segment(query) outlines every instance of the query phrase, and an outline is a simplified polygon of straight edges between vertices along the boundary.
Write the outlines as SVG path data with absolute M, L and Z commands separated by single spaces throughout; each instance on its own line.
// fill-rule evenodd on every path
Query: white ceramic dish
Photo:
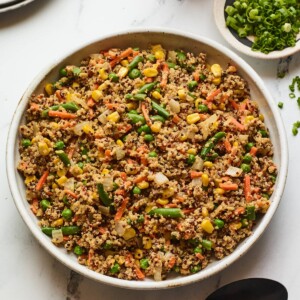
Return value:
M 225 4 L 233 1 L 223 0 L 214 0 L 214 16 L 217 27 L 222 35 L 229 44 L 236 49 L 241 52 L 245 54 L 256 58 L 265 59 L 277 59 L 281 58 L 286 57 L 300 51 L 300 32 L 296 39 L 296 45 L 293 47 L 289 47 L 284 49 L 280 51 L 273 51 L 267 54 L 260 52 L 251 50 L 251 46 L 252 42 L 246 38 L 239 38 L 237 34 L 236 35 L 232 29 L 232 31 L 226 26 L 225 13 L 224 14 L 225 7 L 229 4 Z
M 116 286 L 137 289 L 156 289 L 180 286 L 201 280 L 219 272 L 235 261 L 245 253 L 263 233 L 275 213 L 281 198 L 286 180 L 288 160 L 287 142 L 285 133 L 278 109 L 273 103 L 271 96 L 260 78 L 251 67 L 238 56 L 223 46 L 203 37 L 172 30 L 153 29 L 155 30 L 145 30 L 124 32 L 104 37 L 87 45 L 82 46 L 52 65 L 33 80 L 20 101 L 13 117 L 10 128 L 7 144 L 7 175 L 13 197 L 18 210 L 30 230 L 37 239 L 51 254 L 68 267 L 83 275 L 98 281 Z M 208 63 L 214 62 L 219 63 L 225 67 L 227 63 L 231 63 L 238 67 L 239 72 L 248 82 L 251 90 L 252 98 L 257 100 L 260 108 L 265 117 L 274 145 L 274 159 L 279 169 L 275 190 L 271 199 L 272 203 L 267 213 L 257 224 L 252 235 L 243 241 L 231 255 L 219 261 L 212 262 L 209 266 L 198 273 L 190 276 L 169 278 L 165 281 L 155 282 L 149 279 L 142 281 L 126 281 L 102 275 L 92 271 L 78 263 L 74 255 L 68 253 L 64 250 L 53 245 L 48 237 L 42 233 L 37 223 L 37 219 L 32 213 L 26 200 L 23 180 L 17 170 L 17 164 L 19 159 L 18 146 L 18 126 L 24 122 L 24 115 L 29 97 L 33 93 L 40 93 L 45 83 L 54 81 L 57 76 L 59 69 L 67 63 L 79 63 L 81 59 L 102 49 L 107 49 L 111 47 L 120 47 L 124 48 L 130 46 L 145 48 L 160 42 L 165 48 L 174 49 L 181 49 L 197 53 L 204 52 L 208 53 Z
M 0 9 L 0 13 L 5 12 L 19 8 L 20 8 L 35 0 L 22 0 L 24 1 L 12 0 L 11 1 L 5 0 L 7 1 L 2 1 L 0 4 L 1 4 Z

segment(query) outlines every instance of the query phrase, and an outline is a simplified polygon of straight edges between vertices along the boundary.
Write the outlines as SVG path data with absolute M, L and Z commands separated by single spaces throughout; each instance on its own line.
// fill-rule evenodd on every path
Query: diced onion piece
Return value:
M 87 105 L 86 101 L 81 98 L 76 95 L 78 94 L 76 94 L 72 96 L 72 101 L 73 101 L 77 104 L 78 104 L 84 108 L 84 109 L 88 109 L 88 105 Z
M 75 181 L 74 177 L 70 177 L 72 178 L 67 178 L 69 179 L 65 182 L 64 187 L 66 190 L 74 191 L 75 187 Z
M 180 106 L 179 102 L 173 99 L 172 98 L 169 102 L 170 108 L 171 111 L 175 113 L 179 113 L 180 111 Z
M 250 136 L 246 135 L 239 135 L 238 138 L 240 142 L 247 142 L 248 141 L 248 137 Z
M 122 221 L 119 221 L 115 222 L 115 229 L 117 233 L 119 236 L 123 236 L 125 232 L 126 228 L 126 222 Z
M 163 173 L 159 172 L 154 175 L 154 180 L 156 184 L 161 185 L 162 185 L 168 182 L 169 180 Z
M 106 175 L 101 181 L 101 182 L 103 185 L 104 190 L 107 191 L 112 191 L 113 189 L 113 176 Z
M 111 112 L 110 110 L 106 110 L 99 116 L 99 120 L 102 124 L 106 124 L 108 121 L 107 122 L 107 117 Z
M 191 168 L 192 170 L 201 171 L 202 171 L 204 162 L 202 158 L 198 156 L 197 155 L 194 163 Z
M 110 208 L 105 206 L 98 206 L 99 211 L 103 214 L 107 216 L 111 215 L 110 214 Z
M 218 116 L 215 114 L 214 114 L 207 119 L 199 124 L 199 125 L 201 129 L 202 135 L 203 133 L 203 138 L 206 139 L 210 133 L 210 129 L 211 125 L 217 121 L 218 120 Z
M 156 267 L 154 270 L 154 275 L 153 273 L 154 277 L 155 282 L 156 281 L 161 281 L 162 279 L 162 275 L 161 277 L 162 271 L 162 267 Z
M 176 62 L 176 58 L 177 54 L 175 51 L 168 51 L 168 61 L 170 61 L 174 63 Z
M 55 243 L 62 243 L 63 241 L 63 234 L 61 229 L 54 229 L 52 232 L 52 241 Z
M 242 169 L 235 167 L 231 166 L 226 170 L 225 174 L 232 177 L 239 177 L 242 173 L 243 172 Z
M 191 182 L 191 185 L 194 187 L 198 186 L 202 186 L 202 181 L 200 177 L 196 177 L 198 178 L 194 178 Z
M 77 124 L 76 124 L 73 129 L 73 130 L 76 135 L 81 136 L 83 132 L 83 128 L 84 126 L 89 124 L 91 122 L 82 122 Z
M 116 147 L 115 149 L 117 150 L 115 151 L 117 160 L 120 160 L 124 158 L 126 153 L 121 147 Z

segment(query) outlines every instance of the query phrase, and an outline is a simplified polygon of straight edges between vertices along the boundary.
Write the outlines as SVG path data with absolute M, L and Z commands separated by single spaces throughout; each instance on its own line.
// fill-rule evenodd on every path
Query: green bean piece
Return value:
M 141 76 L 141 74 L 140 70 L 139 70 L 135 68 L 131 70 L 130 70 L 128 74 L 128 77 L 131 79 L 135 79 Z
M 248 220 L 245 218 L 244 217 L 241 221 L 242 225 L 242 227 L 247 227 L 249 224 Z
M 247 173 L 251 171 L 251 166 L 248 164 L 244 163 L 241 165 L 241 170 L 242 168 L 243 172 Z
M 140 223 L 144 223 L 145 219 L 143 215 L 139 215 L 137 219 L 137 222 Z
M 152 209 L 149 213 L 149 215 L 160 215 L 164 217 L 173 218 L 183 218 L 184 216 L 184 214 L 181 209 L 177 208 L 155 208 L 157 209 Z
M 137 131 L 140 135 L 142 132 L 148 133 L 151 133 L 151 128 L 147 125 L 143 125 L 137 129 Z
M 256 219 L 255 206 L 247 206 L 246 209 L 246 216 L 247 220 L 254 220 Z
M 125 97 L 126 100 L 133 100 L 133 95 L 131 94 L 126 94 Z
M 139 187 L 135 186 L 132 191 L 133 193 L 134 194 L 138 194 L 136 195 L 141 194 L 141 189 Z
M 176 51 L 176 53 L 177 59 L 180 65 L 182 65 L 186 59 L 186 54 L 182 51 Z
M 156 102 L 152 101 L 151 101 L 153 109 L 157 111 L 158 114 L 167 119 L 167 117 L 168 119 L 170 115 L 168 111 L 158 104 Z
M 78 67 L 74 67 L 72 71 L 74 75 L 79 75 L 81 73 L 81 69 Z
M 70 159 L 69 159 L 67 154 L 62 150 L 58 150 L 54 152 L 58 155 L 58 156 L 65 166 L 69 167 L 70 165 Z
M 73 215 L 73 214 L 72 210 L 68 208 L 65 208 L 62 212 L 62 217 L 66 220 L 68 221 L 71 220 L 71 219 Z
M 130 114 L 134 114 L 138 115 L 139 113 L 135 110 L 130 110 L 129 112 Z
M 268 137 L 268 134 L 266 130 L 259 130 L 258 132 L 260 133 L 262 137 Z
M 146 84 L 142 86 L 138 92 L 138 94 L 142 94 L 147 93 L 153 90 L 157 84 L 157 82 L 153 82 Z
M 198 253 L 202 254 L 202 252 L 203 252 L 201 248 L 197 246 L 198 247 L 195 247 L 193 251 L 195 254 Z
M 130 63 L 127 67 L 130 71 L 131 70 L 137 67 L 140 62 L 143 62 L 143 57 L 141 56 L 136 56 Z
M 64 77 L 67 76 L 67 72 L 66 68 L 62 67 L 64 68 L 62 68 L 59 70 L 59 74 Z
M 187 164 L 189 165 L 193 165 L 196 159 L 196 156 L 192 154 L 189 154 L 187 160 Z
M 146 123 L 145 119 L 142 115 L 132 114 L 128 113 L 127 115 L 130 120 L 135 124 L 141 122 L 139 123 L 144 124 Z
M 79 233 L 81 231 L 79 226 L 65 226 L 61 227 L 61 228 L 63 235 L 75 235 Z
M 113 274 L 115 274 L 119 272 L 120 270 L 120 265 L 117 263 L 116 263 L 111 267 L 110 272 Z
M 199 111 L 203 113 L 207 112 L 208 111 L 208 107 L 206 105 L 202 104 L 201 103 L 198 107 Z
M 48 109 L 42 111 L 41 114 L 41 115 L 43 118 L 48 117 L 48 114 L 49 110 L 56 111 L 59 109 L 60 105 L 55 105 L 53 106 L 52 106 Z
M 156 62 L 156 58 L 153 54 L 149 54 L 147 57 L 147 58 L 150 62 L 155 63 Z
M 219 156 L 217 152 L 216 154 L 215 152 L 211 154 L 210 154 L 204 158 L 204 161 L 211 161 L 211 162 L 215 161 L 215 159 Z
M 119 81 L 119 77 L 117 76 L 118 75 L 113 72 L 108 75 L 110 76 L 108 76 L 111 81 L 116 83 L 117 82 Z
M 198 82 L 196 81 L 191 81 L 189 82 L 188 82 L 187 86 L 189 90 L 190 91 L 194 91 L 198 85 Z
M 197 96 L 190 92 L 188 92 L 188 95 L 194 99 L 194 100 L 197 99 Z
M 28 139 L 23 139 L 21 143 L 23 147 L 27 148 L 28 147 L 32 145 L 31 141 Z
M 204 74 L 200 74 L 200 78 L 203 82 L 206 78 L 206 76 Z
M 151 157 L 157 157 L 158 156 L 156 152 L 154 151 L 150 152 L 149 152 L 148 156 Z
M 116 191 L 119 187 L 119 185 L 115 182 L 113 182 L 113 191 Z
M 141 269 L 147 269 L 149 266 L 149 260 L 146 258 L 144 258 L 140 260 L 140 265 Z
M 57 141 L 54 146 L 55 149 L 59 150 L 63 150 L 65 147 L 65 145 L 63 141 Z
M 60 105 L 60 106 L 67 110 L 74 112 L 75 112 L 80 108 L 73 102 L 69 102 L 65 103 Z
M 49 201 L 45 199 L 44 199 L 40 201 L 40 205 L 43 211 L 44 211 L 51 206 L 51 205 L 50 201 Z
M 202 247 L 207 250 L 211 250 L 212 248 L 212 242 L 208 240 L 204 239 L 202 241 Z
M 146 142 L 150 142 L 154 140 L 154 136 L 151 134 L 146 134 L 144 135 L 144 139 Z
M 41 230 L 43 233 L 50 237 L 52 237 L 52 231 L 56 229 L 53 227 L 45 227 L 47 226 L 43 227 L 42 226 Z
M 167 120 L 163 117 L 159 115 L 153 115 L 155 116 L 151 116 L 150 119 L 155 122 L 155 121 L 159 121 L 163 123 Z
M 202 268 L 198 265 L 191 267 L 190 272 L 191 270 L 191 274 L 192 272 L 193 274 L 199 272 L 201 269 Z
M 81 247 L 78 245 L 75 246 L 73 251 L 75 255 L 79 256 L 85 253 L 85 249 Z
M 214 222 L 215 226 L 219 229 L 223 228 L 225 223 L 224 222 L 223 220 L 219 219 L 215 219 Z
M 226 136 L 226 133 L 224 132 L 218 132 L 211 138 L 207 141 L 201 151 L 200 156 L 204 159 L 215 146 L 222 138 Z
M 103 184 L 99 183 L 98 185 L 97 183 L 97 188 L 99 196 L 103 204 L 108 207 L 109 206 L 112 204 L 112 200 L 108 195 L 106 191 L 104 189 Z
M 250 142 L 251 143 L 247 143 L 245 146 L 246 151 L 248 151 L 249 152 L 254 145 L 254 143 Z
M 277 176 L 272 174 L 268 175 L 270 176 L 272 182 L 275 183 L 276 181 Z
M 148 96 L 146 94 L 140 93 L 136 93 L 138 94 L 134 94 L 132 99 L 134 100 L 141 101 L 146 100 L 144 99 Z
M 250 164 L 252 160 L 252 156 L 248 153 L 243 157 L 243 161 L 242 159 L 243 163 Z

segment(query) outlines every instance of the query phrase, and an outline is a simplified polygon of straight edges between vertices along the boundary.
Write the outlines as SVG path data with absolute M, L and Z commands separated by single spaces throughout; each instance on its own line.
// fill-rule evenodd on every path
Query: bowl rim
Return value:
M 45 249 L 58 260 L 69 268 L 84 276 L 97 281 L 114 286 L 139 290 L 171 288 L 193 283 L 207 278 L 221 271 L 231 264 L 247 252 L 258 238 L 262 235 L 274 214 L 278 206 L 283 193 L 287 175 L 288 159 L 287 139 L 282 120 L 278 111 L 272 103 L 272 97 L 266 88 L 262 80 L 256 72 L 245 61 L 232 51 L 220 44 L 214 41 L 202 36 L 173 29 L 165 28 L 156 27 L 152 28 L 141 28 L 129 29 L 99 36 L 90 41 L 81 44 L 57 59 L 36 76 L 30 84 L 21 98 L 16 108 L 12 118 L 7 138 L 6 153 L 6 169 L 9 186 L 15 204 L 22 218 L 34 236 Z M 185 37 L 207 45 L 223 53 L 243 68 L 246 74 L 254 81 L 266 100 L 274 117 L 276 126 L 279 133 L 279 140 L 281 148 L 280 156 L 281 166 L 277 182 L 277 187 L 272 196 L 273 200 L 267 215 L 265 215 L 251 236 L 247 238 L 243 244 L 231 254 L 220 260 L 217 264 L 198 273 L 191 275 L 169 279 L 162 281 L 129 281 L 100 274 L 87 268 L 72 260 L 70 254 L 61 252 L 60 248 L 56 247 L 39 229 L 36 223 L 34 223 L 25 206 L 16 180 L 18 172 L 15 167 L 15 152 L 16 142 L 18 138 L 18 128 L 30 96 L 47 74 L 61 63 L 66 58 L 93 44 L 109 38 L 115 38 L 121 35 L 133 35 L 142 33 L 151 33 L 168 34 L 181 37 Z
M 298 33 L 296 43 L 294 47 L 287 47 L 282 50 L 278 51 L 278 50 L 270 52 L 271 53 L 266 54 L 259 51 L 252 51 L 250 47 L 245 45 L 238 40 L 231 32 L 226 25 L 224 14 L 224 9 L 226 0 L 214 0 L 214 4 L 213 8 L 214 16 L 215 23 L 220 33 L 227 42 L 233 47 L 237 50 L 249 56 L 261 59 L 270 60 L 278 59 L 287 57 L 300 51 L 300 33 Z

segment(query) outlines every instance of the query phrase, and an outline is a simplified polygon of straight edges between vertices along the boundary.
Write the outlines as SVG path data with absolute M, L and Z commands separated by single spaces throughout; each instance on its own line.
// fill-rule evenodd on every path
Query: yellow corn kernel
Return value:
M 160 60 L 164 60 L 165 58 L 165 54 L 163 50 L 158 50 L 154 52 L 154 55 L 156 59 Z
M 199 121 L 200 119 L 200 115 L 198 113 L 194 113 L 189 115 L 186 117 L 186 119 L 188 124 L 193 124 Z
M 64 223 L 64 222 L 63 218 L 60 218 L 56 220 L 51 223 L 51 226 L 54 227 L 59 227 L 63 225 Z
M 101 84 L 98 88 L 99 92 L 100 91 L 106 90 L 108 86 L 106 82 L 105 82 Z
M 148 213 L 153 209 L 153 205 L 147 205 L 145 209 L 145 212 Z
M 123 67 L 127 67 L 129 65 L 129 61 L 126 59 L 122 60 L 120 63 Z
M 131 103 L 127 103 L 126 106 L 128 110 L 133 110 L 137 108 L 138 107 L 138 103 L 136 102 L 129 102 Z
M 57 175 L 60 177 L 65 176 L 67 172 L 67 169 L 63 168 L 65 169 L 62 169 L 57 171 Z
M 92 127 L 88 124 L 85 124 L 82 128 L 83 132 L 87 133 L 86 134 L 90 133 L 94 133 L 94 131 Z
M 221 77 L 217 77 L 213 79 L 212 82 L 213 84 L 218 85 L 221 83 Z
M 236 67 L 231 65 L 231 66 L 228 67 L 227 70 L 228 73 L 233 73 L 237 72 L 237 71 Z
M 56 158 L 53 159 L 53 164 L 58 164 L 60 160 L 57 156 Z
M 221 77 L 222 75 L 222 71 L 223 71 L 220 65 L 218 64 L 215 64 L 211 65 L 211 71 L 215 77 Z
M 234 90 L 233 93 L 233 94 L 237 96 L 241 96 L 244 95 L 244 90 L 240 89 L 236 89 L 238 90 Z
M 190 154 L 196 155 L 197 154 L 197 150 L 195 148 L 191 148 L 187 150 L 187 153 Z
M 147 83 L 144 82 L 146 81 L 140 80 L 138 80 L 135 85 L 135 88 L 140 88 Z
M 78 165 L 74 165 L 70 168 L 70 172 L 73 176 L 77 176 L 82 174 L 83 172 L 83 171 Z
M 164 206 L 165 205 L 169 203 L 170 202 L 166 199 L 162 199 L 160 198 L 156 200 L 156 203 Z
M 219 125 L 219 121 L 217 121 L 213 123 L 211 127 L 212 131 L 213 130 L 217 129 Z
M 203 207 L 202 210 L 202 216 L 204 217 L 208 217 L 209 213 L 207 208 L 205 207 Z
M 189 138 L 188 137 L 186 133 L 182 133 L 181 135 L 180 133 L 180 139 L 179 137 L 180 141 L 185 141 Z
M 245 117 L 245 119 L 244 123 L 247 124 L 251 121 L 255 119 L 256 118 L 252 115 Z
M 149 187 L 149 183 L 147 181 L 144 181 L 137 183 L 137 187 L 141 189 L 147 189 Z
M 54 88 L 52 84 L 50 83 L 49 83 L 45 85 L 45 88 L 44 88 L 48 96 L 55 94 L 54 93 Z
M 73 93 L 67 92 L 65 96 L 66 102 L 68 102 L 72 101 L 74 93 L 73 95 Z
M 139 249 L 136 249 L 135 252 L 134 257 L 137 259 L 141 259 L 143 256 L 143 250 Z
M 52 129 L 56 130 L 60 128 L 59 124 L 55 122 L 51 122 L 50 125 Z
M 36 137 L 35 139 L 34 137 L 31 141 L 32 144 L 36 143 L 37 141 Z
M 57 182 L 59 186 L 63 186 L 66 182 L 68 179 L 66 176 L 61 176 L 60 178 L 55 181 Z
M 205 100 L 201 98 L 197 98 L 195 101 L 195 106 L 198 110 L 199 105 L 203 103 L 202 102 Z
M 209 161 L 205 161 L 203 164 L 204 167 L 211 168 L 213 167 L 213 163 Z
M 212 109 L 215 110 L 217 109 L 217 106 L 214 104 L 212 104 Z
M 201 177 L 202 183 L 204 187 L 207 187 L 209 184 L 209 179 L 208 174 L 204 173 L 203 173 Z
M 225 191 L 223 190 L 225 189 L 220 188 L 216 188 L 216 190 L 215 188 L 213 192 L 218 195 L 223 195 Z
M 214 231 L 214 228 L 211 222 L 209 221 L 211 220 L 206 219 L 204 220 L 203 220 L 201 224 L 201 228 L 205 231 L 210 234 Z
M 105 153 L 104 150 L 98 150 L 98 158 L 104 158 L 105 157 Z
M 56 183 L 52 183 L 52 189 L 54 189 L 58 188 L 58 185 Z
M 156 68 L 147 68 L 143 70 L 143 75 L 147 77 L 156 77 L 158 74 L 158 72 Z
M 214 179 L 214 182 L 217 187 L 219 187 L 219 185 L 222 181 L 223 180 L 216 178 L 218 179 Z
M 239 145 L 240 144 L 236 141 L 234 142 L 233 143 L 233 147 L 237 148 Z
M 116 258 L 117 262 L 119 265 L 123 265 L 125 262 L 125 257 L 123 256 L 118 256 L 120 257 Z
M 219 106 L 220 111 L 221 110 L 225 110 L 225 104 L 223 103 L 222 102 Z
M 127 70 L 129 69 L 125 67 L 121 67 L 119 70 L 117 75 L 121 78 L 123 78 L 127 75 L 129 70 Z
M 152 93 L 152 97 L 158 100 L 162 98 L 162 95 L 157 91 L 153 91 Z
M 169 187 L 165 189 L 164 189 L 162 194 L 163 198 L 168 198 L 172 197 L 175 193 L 175 189 L 173 187 Z
M 79 83 L 75 82 L 72 83 L 72 88 L 74 89 L 79 87 L 80 86 Z
M 233 222 L 231 223 L 230 223 L 229 227 L 233 230 L 237 230 L 241 228 L 242 227 L 242 223 L 240 222 Z
M 26 176 L 25 183 L 27 185 L 28 185 L 32 182 L 36 180 L 36 176 L 32 175 L 34 176 Z
M 39 153 L 43 156 L 47 156 L 49 154 L 50 150 L 46 142 L 44 141 L 42 141 L 38 143 L 38 147 Z
M 98 193 L 94 192 L 92 194 L 92 198 L 95 200 L 99 198 L 99 197 Z
M 108 75 L 104 68 L 101 68 L 99 71 L 99 75 L 102 80 L 106 80 L 108 77 Z
M 107 116 L 107 121 L 112 122 L 110 123 L 115 123 L 119 121 L 120 117 L 119 113 L 116 111 L 111 114 Z
M 142 241 L 143 245 L 143 248 L 146 249 L 151 249 L 152 245 L 152 242 L 150 238 L 148 237 L 143 237 Z
M 260 121 L 264 121 L 264 115 L 263 114 L 259 114 L 259 119 Z
M 131 228 L 127 228 L 124 233 L 123 236 L 124 239 L 127 240 L 128 240 L 136 236 L 136 232 L 135 229 Z
M 99 90 L 94 90 L 91 95 L 94 101 L 95 100 L 97 102 L 101 99 L 103 98 L 103 92 Z
M 152 132 L 157 133 L 159 133 L 161 129 L 162 123 L 158 121 L 154 122 L 150 127 Z
M 184 89 L 179 89 L 177 93 L 180 100 L 185 100 L 186 98 L 186 94 Z
M 156 51 L 161 50 L 163 51 L 163 49 L 161 45 L 159 44 L 155 45 L 152 45 L 151 48 L 151 52 L 154 54 Z
M 116 143 L 118 146 L 123 147 L 124 146 L 124 142 L 123 144 L 122 140 L 118 139 L 116 142 Z
M 107 169 L 103 169 L 101 173 L 102 175 L 106 175 L 109 174 L 110 171 Z
M 207 67 L 208 71 L 211 71 L 211 65 L 210 64 L 206 64 L 206 69 Z

